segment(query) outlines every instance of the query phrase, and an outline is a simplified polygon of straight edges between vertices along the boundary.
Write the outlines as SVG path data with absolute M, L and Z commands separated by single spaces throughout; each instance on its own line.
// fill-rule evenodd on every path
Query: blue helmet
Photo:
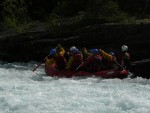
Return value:
M 51 49 L 50 51 L 50 55 L 55 55 L 56 54 L 56 50 L 55 49 Z
M 98 49 L 92 49 L 88 52 L 95 54 L 99 54 L 99 53 Z
M 76 54 L 79 53 L 78 49 L 74 48 L 73 50 L 72 48 L 72 53 Z

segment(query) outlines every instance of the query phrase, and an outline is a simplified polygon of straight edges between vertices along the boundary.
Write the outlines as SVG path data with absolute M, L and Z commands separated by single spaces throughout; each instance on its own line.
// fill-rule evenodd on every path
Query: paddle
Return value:
M 115 60 L 115 63 L 121 67 L 123 69 L 125 68 Z
M 89 57 L 77 67 L 75 71 L 76 71 L 83 66 L 83 65 L 89 58 Z
M 122 65 L 115 60 L 115 63 L 121 67 L 123 69 L 125 69 Z M 129 77 L 133 75 L 129 70 L 129 74 L 130 76 Z
M 33 70 L 33 72 L 46 60 L 46 56 L 43 61 L 36 66 Z M 49 53 L 48 57 L 50 55 Z
M 81 68 L 84 62 L 78 66 L 75 71 L 76 71 L 80 68 Z
M 46 58 L 47 57 L 45 57 L 42 62 L 37 65 L 33 70 L 33 73 L 44 61 L 45 63 Z M 61 46 L 62 45 L 58 44 L 55 49 Z M 50 54 L 46 55 L 49 56 L 50 56 Z
M 42 62 L 38 64 L 33 70 L 33 73 L 40 65 L 44 62 Z

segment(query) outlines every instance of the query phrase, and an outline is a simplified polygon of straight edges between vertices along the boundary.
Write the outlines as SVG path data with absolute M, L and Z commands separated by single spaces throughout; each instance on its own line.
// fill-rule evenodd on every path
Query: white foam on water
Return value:
M 0 64 L 0 113 L 59 113 L 150 113 L 150 107 L 149 109 L 150 103 L 150 80 L 139 78 L 132 79 L 128 78 L 122 80 L 118 79 L 110 79 L 94 78 L 90 77 L 86 78 L 53 78 L 45 75 L 43 66 L 40 66 L 35 72 L 31 71 L 36 67 L 36 63 L 32 62 L 30 63 L 22 63 Z

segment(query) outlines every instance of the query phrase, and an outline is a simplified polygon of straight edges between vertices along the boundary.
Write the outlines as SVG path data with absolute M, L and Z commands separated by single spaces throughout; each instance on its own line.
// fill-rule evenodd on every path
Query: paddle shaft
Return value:
M 125 69 L 121 64 L 116 61 L 114 62 L 121 67 L 123 69 Z M 129 74 L 132 75 L 132 74 L 129 70 Z
M 83 66 L 83 65 L 89 58 L 89 57 L 83 62 L 81 63 L 83 64 L 81 64 L 77 67 L 75 71 L 76 71 Z
M 33 70 L 33 73 L 39 66 L 43 63 L 41 63 L 37 65 Z
M 123 69 L 125 69 L 122 65 L 115 60 L 115 63 L 121 67 Z
M 82 68 L 83 63 L 81 64 L 77 67 L 75 71 L 77 71 L 81 66 Z
M 33 72 L 46 60 L 46 56 L 43 61 L 36 66 L 33 70 Z M 51 54 L 47 55 L 48 56 Z

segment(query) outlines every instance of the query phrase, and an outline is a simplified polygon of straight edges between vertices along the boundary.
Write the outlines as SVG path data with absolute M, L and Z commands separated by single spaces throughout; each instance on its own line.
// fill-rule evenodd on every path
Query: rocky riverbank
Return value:
M 149 48 L 150 40 L 149 35 L 150 37 L 150 23 L 130 24 L 106 24 L 94 25 L 86 26 L 73 30 L 74 31 L 69 30 L 69 31 L 65 30 L 65 28 L 60 32 L 51 32 L 46 26 L 46 25 L 39 23 L 41 24 L 35 24 L 31 25 L 31 29 L 26 32 L 21 34 L 17 33 L 11 29 L 0 30 L 0 59 L 6 61 L 10 62 L 19 61 L 27 62 L 32 60 L 39 61 L 46 55 L 49 53 L 50 48 L 54 47 L 59 43 L 60 43 L 66 48 L 71 47 L 69 46 L 74 45 L 81 48 L 82 47 L 89 47 L 87 48 L 97 47 L 103 49 L 109 48 L 113 48 L 117 50 L 120 50 L 121 45 L 124 44 L 128 45 L 133 61 L 144 59 L 150 57 L 150 52 Z

